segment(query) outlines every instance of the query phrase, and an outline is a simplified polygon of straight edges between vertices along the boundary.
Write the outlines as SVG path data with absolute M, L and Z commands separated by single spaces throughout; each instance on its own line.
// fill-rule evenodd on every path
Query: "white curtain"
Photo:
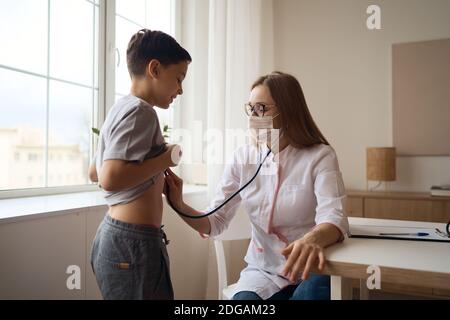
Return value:
M 215 192 L 224 169 L 224 165 L 231 155 L 236 144 L 232 136 L 225 134 L 229 129 L 234 130 L 247 130 L 247 121 L 244 111 L 244 105 L 248 100 L 252 83 L 260 76 L 273 70 L 273 33 L 272 0 L 209 0 L 209 6 L 208 72 L 207 121 L 207 132 L 212 133 L 206 144 L 208 177 L 208 199 L 212 197 Z M 215 255 L 211 246 L 210 246 L 206 299 L 217 299 L 217 269 L 215 261 Z M 221 144 L 214 139 L 223 139 Z M 233 256 L 229 249 L 227 256 Z
M 185 141 L 183 159 L 181 169 L 183 178 L 186 183 L 199 183 L 199 176 L 203 176 L 205 169 L 198 164 L 206 160 L 208 192 L 209 200 L 215 191 L 224 169 L 224 164 L 236 147 L 233 139 L 226 135 L 227 130 L 246 130 L 247 124 L 242 104 L 248 101 L 251 84 L 261 75 L 273 71 L 273 35 L 272 0 L 178 0 L 182 18 L 179 33 L 180 38 L 193 57 L 193 61 L 189 68 L 188 76 L 184 82 L 184 93 L 180 98 L 180 108 L 175 113 L 175 127 L 182 128 L 190 138 Z M 209 251 L 206 298 L 217 299 L 217 272 L 212 245 Z M 203 135 L 205 131 L 212 134 L 205 143 Z
M 222 132 L 224 144 L 215 144 L 214 139 L 210 139 L 206 147 L 210 150 L 207 157 L 208 169 L 208 187 L 209 197 L 213 194 L 223 171 L 223 164 L 218 164 L 217 158 L 223 159 L 223 163 L 230 157 L 233 150 L 225 146 L 235 145 L 225 133 L 227 129 L 237 129 L 246 130 L 247 123 L 244 111 L 244 103 L 248 101 L 251 85 L 262 74 L 272 71 L 273 65 L 273 43 L 272 0 L 209 0 L 208 82 L 207 125 L 208 132 Z M 217 146 L 221 146 L 222 150 L 217 150 Z

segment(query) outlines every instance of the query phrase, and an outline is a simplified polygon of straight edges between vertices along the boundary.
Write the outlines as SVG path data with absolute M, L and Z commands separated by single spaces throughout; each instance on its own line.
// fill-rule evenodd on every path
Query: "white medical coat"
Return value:
M 336 226 L 344 235 L 348 233 L 348 222 L 345 212 L 345 189 L 335 152 L 329 145 L 319 144 L 308 148 L 298 149 L 289 145 L 275 156 L 272 152 L 266 160 L 259 174 L 251 184 L 219 211 L 208 217 L 211 225 L 211 231 L 209 237 L 213 238 L 225 230 L 234 216 L 241 201 L 250 219 L 252 230 L 251 241 L 245 259 L 247 266 L 241 273 L 234 293 L 241 291 L 253 291 L 263 299 L 267 299 L 288 285 L 300 282 L 292 282 L 281 274 L 287 259 L 280 252 L 290 243 L 302 237 L 316 225 L 324 223 L 330 223 Z M 234 154 L 231 162 L 226 165 L 224 173 L 209 208 L 215 208 L 243 185 L 248 182 L 255 173 L 259 164 L 258 153 L 264 158 L 269 148 L 264 147 L 258 151 L 256 147 L 248 145 L 238 149 Z

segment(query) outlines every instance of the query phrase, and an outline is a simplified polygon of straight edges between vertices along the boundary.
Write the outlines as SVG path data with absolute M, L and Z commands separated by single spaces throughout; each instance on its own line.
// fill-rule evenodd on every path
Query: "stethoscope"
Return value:
M 179 211 L 178 209 L 173 206 L 169 199 L 169 196 L 165 197 L 169 205 L 175 212 L 184 217 L 194 219 L 198 219 L 206 217 L 218 211 L 236 196 L 243 190 L 251 183 L 252 183 L 259 173 L 263 164 L 272 151 L 269 147 L 269 150 L 262 161 L 260 161 L 258 168 L 253 176 L 249 181 L 230 196 L 220 205 L 206 214 L 196 216 L 190 215 L 184 213 Z M 167 196 L 169 192 L 169 188 L 168 187 L 166 191 Z M 163 172 L 167 176 L 167 172 Z
M 450 221 L 448 221 L 446 225 L 446 234 L 439 229 L 437 227 L 435 230 L 438 234 L 444 237 L 450 238 Z
M 171 208 L 178 214 L 182 216 L 187 218 L 198 219 L 203 218 L 215 213 L 219 210 L 235 197 L 251 183 L 252 183 L 259 173 L 265 161 L 272 151 L 270 148 L 269 149 L 263 160 L 259 164 L 258 168 L 252 178 L 244 185 L 235 192 L 229 197 L 220 205 L 206 214 L 195 216 L 186 214 L 180 211 L 173 206 L 168 197 L 166 197 L 168 203 Z M 450 220 L 446 225 L 446 234 L 438 229 L 436 229 L 436 232 L 443 236 L 450 238 Z M 166 192 L 169 193 L 169 187 Z M 167 176 L 167 172 L 163 172 Z

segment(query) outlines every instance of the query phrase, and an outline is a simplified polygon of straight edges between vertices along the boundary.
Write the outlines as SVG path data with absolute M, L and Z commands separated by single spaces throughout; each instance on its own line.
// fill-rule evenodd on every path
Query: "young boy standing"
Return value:
M 172 155 L 175 146 L 165 144 L 154 106 L 167 109 L 174 99 L 183 93 L 182 86 L 191 58 L 188 52 L 184 49 L 170 36 L 162 32 L 143 29 L 136 33 L 130 40 L 127 51 L 127 63 L 132 82 L 130 94 L 117 101 L 108 114 L 100 133 L 95 165 L 90 168 L 90 178 L 98 181 L 104 191 L 109 210 L 99 227 L 92 246 L 91 263 L 98 284 L 104 299 L 174 299 L 170 275 L 169 260 L 166 249 L 167 239 L 161 226 L 163 209 L 162 196 L 164 181 L 164 170 L 175 165 Z

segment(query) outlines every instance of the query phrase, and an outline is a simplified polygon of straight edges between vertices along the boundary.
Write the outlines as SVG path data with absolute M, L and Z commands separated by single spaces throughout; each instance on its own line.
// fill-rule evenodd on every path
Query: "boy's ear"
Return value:
M 161 65 L 159 61 L 155 59 L 152 59 L 149 63 L 147 67 L 147 71 L 150 77 L 153 78 L 158 78 L 160 74 L 160 67 Z

